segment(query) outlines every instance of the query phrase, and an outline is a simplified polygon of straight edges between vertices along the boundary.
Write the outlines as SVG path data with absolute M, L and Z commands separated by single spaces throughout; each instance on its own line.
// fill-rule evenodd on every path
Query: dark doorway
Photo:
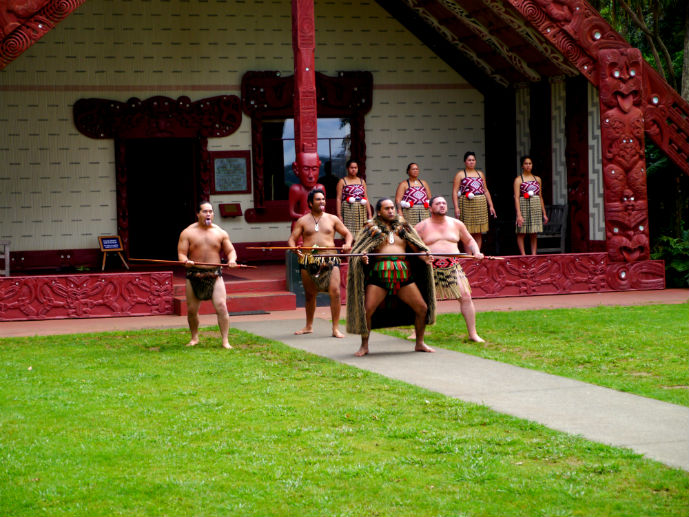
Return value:
M 176 248 L 180 232 L 195 220 L 195 204 L 197 197 L 198 171 L 200 151 L 200 145 L 198 139 L 158 138 L 126 140 L 126 160 L 127 176 L 126 185 L 129 233 L 129 252 L 131 257 L 173 260 L 177 260 Z

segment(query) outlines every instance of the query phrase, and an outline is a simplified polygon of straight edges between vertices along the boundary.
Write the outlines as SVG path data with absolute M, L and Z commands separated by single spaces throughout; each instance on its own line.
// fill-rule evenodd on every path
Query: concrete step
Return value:
M 283 278 L 270 278 L 259 280 L 225 280 L 226 291 L 228 294 L 250 292 L 270 292 L 286 290 L 286 280 Z M 174 296 L 185 296 L 185 283 L 174 284 Z
M 284 290 L 282 291 L 264 291 L 236 292 L 228 294 L 227 299 L 228 312 L 233 313 L 243 313 L 255 311 L 264 311 L 268 312 L 292 310 L 296 309 L 296 294 Z M 174 313 L 178 315 L 187 315 L 187 310 L 186 296 L 177 294 L 174 298 Z M 211 301 L 202 301 L 199 311 L 200 314 L 214 314 L 215 310 Z

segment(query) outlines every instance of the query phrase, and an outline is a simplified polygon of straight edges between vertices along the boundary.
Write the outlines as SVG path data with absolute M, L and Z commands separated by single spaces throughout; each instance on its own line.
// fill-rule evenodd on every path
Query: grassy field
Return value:
M 689 304 L 628 307 L 608 307 L 510 312 L 487 312 L 477 314 L 477 326 L 479 333 L 487 342 L 481 345 L 468 340 L 464 320 L 460 314 L 444 314 L 438 316 L 436 324 L 427 328 L 426 342 L 434 346 L 450 349 L 571 378 L 689 407 Z M 411 332 L 410 327 L 384 330 L 384 332 L 402 337 L 408 336 Z
M 0 339 L 0 515 L 393 515 L 438 516 L 527 515 L 562 516 L 685 515 L 689 512 L 689 473 L 640 458 L 630 451 L 597 444 L 534 424 L 310 355 L 232 329 L 230 338 L 237 349 L 228 352 L 217 347 L 217 333 L 213 333 L 212 345 L 186 349 L 187 330 Z

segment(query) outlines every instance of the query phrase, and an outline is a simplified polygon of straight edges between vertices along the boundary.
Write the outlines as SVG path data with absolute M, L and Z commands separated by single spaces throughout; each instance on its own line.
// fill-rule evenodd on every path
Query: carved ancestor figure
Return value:
M 618 262 L 630 262 L 649 259 L 650 254 L 649 245 L 646 169 L 644 146 L 644 117 L 640 107 L 642 100 L 642 59 L 639 49 L 609 49 L 600 51 L 600 89 L 602 150 L 607 247 L 610 260 Z
M 315 189 L 319 189 L 325 192 L 325 187 L 318 182 L 321 162 L 316 152 L 301 152 L 297 154 L 296 160 L 293 164 L 293 169 L 300 182 L 299 184 L 294 184 L 290 187 L 288 197 L 289 213 L 292 220 L 295 221 L 304 215 L 309 213 L 310 209 L 307 198 L 310 191 Z

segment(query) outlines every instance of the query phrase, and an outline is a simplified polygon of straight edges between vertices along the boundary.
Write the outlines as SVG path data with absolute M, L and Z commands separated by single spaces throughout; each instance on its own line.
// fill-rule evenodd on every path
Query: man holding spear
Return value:
M 308 334 L 313 332 L 313 323 L 316 306 L 316 299 L 318 292 L 329 292 L 332 322 L 332 336 L 336 338 L 343 338 L 344 334 L 339 330 L 339 321 L 341 305 L 340 294 L 340 260 L 336 257 L 319 257 L 318 252 L 302 251 L 303 248 L 320 247 L 333 250 L 335 245 L 335 232 L 340 233 L 345 241 L 342 250 L 346 252 L 351 249 L 352 241 L 352 235 L 339 218 L 325 212 L 325 206 L 326 198 L 323 190 L 317 188 L 310 191 L 307 198 L 308 207 L 310 211 L 297 220 L 288 241 L 288 246 L 297 250 L 301 276 L 305 294 L 306 325 L 300 330 L 294 331 L 296 335 Z M 296 245 L 301 237 L 304 245 L 298 249 Z
M 470 340 L 477 342 L 485 342 L 477 333 L 475 319 L 475 309 L 471 295 L 470 285 L 459 263 L 459 258 L 451 254 L 459 254 L 458 242 L 462 241 L 464 248 L 468 251 L 477 259 L 484 259 L 480 249 L 462 221 L 447 216 L 447 201 L 441 196 L 436 196 L 430 199 L 431 217 L 422 221 L 415 226 L 415 230 L 434 255 L 433 267 L 436 295 L 438 299 L 457 299 L 460 303 L 461 312 L 465 320 Z
M 221 260 L 221 252 L 226 256 L 230 267 L 236 267 L 237 255 L 226 231 L 213 223 L 214 213 L 211 203 L 203 200 L 198 206 L 197 221 L 181 232 L 178 244 L 178 259 L 186 266 L 186 294 L 188 313 L 188 322 L 192 338 L 186 346 L 196 346 L 199 341 L 198 329 L 199 325 L 198 313 L 201 301 L 211 299 L 215 309 L 222 338 L 222 346 L 227 349 L 232 348 L 228 339 L 230 321 L 227 306 L 227 295 L 224 281 L 222 277 L 222 267 L 218 265 Z M 194 263 L 212 263 L 216 266 L 198 265 Z
M 415 350 L 421 352 L 435 352 L 423 342 L 425 326 L 435 321 L 435 293 L 428 249 L 411 226 L 397 215 L 394 202 L 389 198 L 382 198 L 376 205 L 376 217 L 365 225 L 358 235 L 350 261 L 347 285 L 347 332 L 361 334 L 361 345 L 355 355 L 360 357 L 369 353 L 369 337 L 371 329 L 394 326 L 414 324 L 416 335 Z

